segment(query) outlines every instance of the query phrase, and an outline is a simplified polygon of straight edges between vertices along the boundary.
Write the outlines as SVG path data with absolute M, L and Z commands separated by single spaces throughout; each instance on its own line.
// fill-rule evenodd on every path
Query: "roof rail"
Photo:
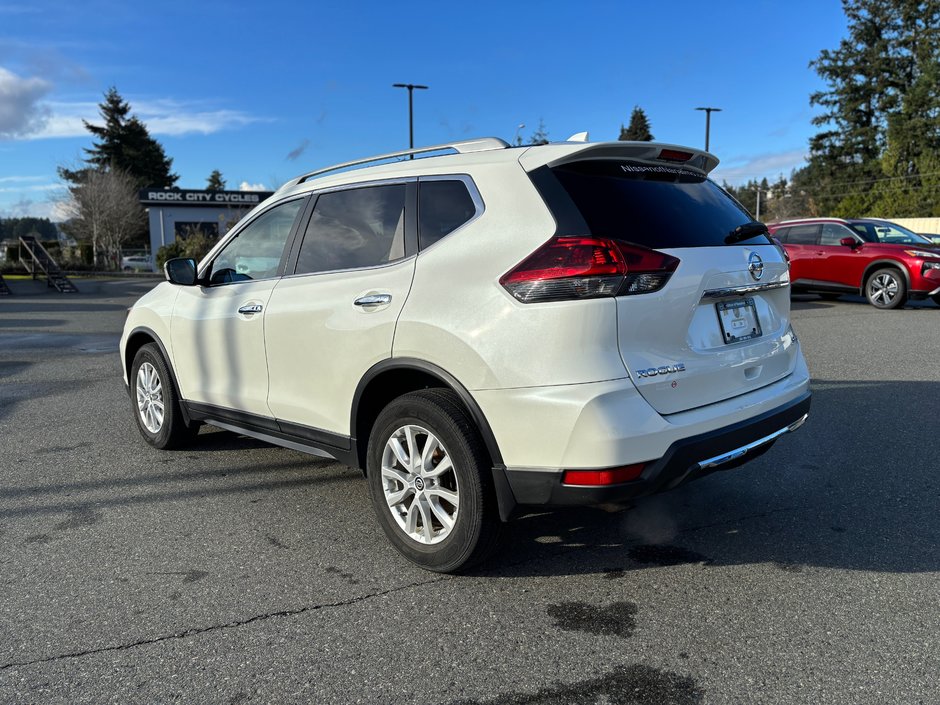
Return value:
M 452 149 L 461 154 L 509 148 L 509 144 L 501 139 L 493 137 L 488 137 L 400 151 L 342 163 L 306 173 L 288 182 L 285 186 L 290 186 L 303 183 L 310 178 L 349 167 L 402 157 L 439 151 L 447 149 Z

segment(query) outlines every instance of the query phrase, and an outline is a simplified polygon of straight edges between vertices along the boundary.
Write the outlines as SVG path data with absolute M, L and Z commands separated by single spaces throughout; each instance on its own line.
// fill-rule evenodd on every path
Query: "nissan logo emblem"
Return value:
M 753 278 L 756 280 L 760 280 L 763 274 L 764 265 L 761 257 L 756 253 L 752 252 L 749 257 L 748 262 L 748 270 Z

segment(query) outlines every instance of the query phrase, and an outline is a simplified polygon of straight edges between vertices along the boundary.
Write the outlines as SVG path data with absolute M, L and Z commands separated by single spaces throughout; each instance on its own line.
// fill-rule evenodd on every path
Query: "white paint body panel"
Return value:
M 415 257 L 387 266 L 351 271 L 285 277 L 273 292 L 265 316 L 269 379 L 269 408 L 278 419 L 343 435 L 351 435 L 350 416 L 353 396 L 360 380 L 373 365 L 391 356 L 396 320 L 408 296 L 415 268 Z M 355 306 L 354 300 L 374 294 L 391 294 L 389 305 Z
M 257 304 L 266 309 L 271 293 L 279 280 L 267 279 L 234 283 L 223 286 L 210 287 L 192 286 L 180 287 L 170 326 L 174 352 L 174 368 L 182 397 L 186 400 L 239 410 L 264 416 L 272 416 L 267 404 L 268 378 L 264 334 L 264 312 L 253 314 L 238 314 L 238 309 L 244 305 Z

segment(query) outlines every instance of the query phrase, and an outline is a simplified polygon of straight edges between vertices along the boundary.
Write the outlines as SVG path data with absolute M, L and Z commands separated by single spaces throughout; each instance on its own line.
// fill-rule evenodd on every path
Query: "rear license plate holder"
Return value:
M 718 302 L 716 307 L 724 344 L 731 344 L 760 337 L 762 333 L 759 319 L 753 298 L 744 298 L 739 300 Z

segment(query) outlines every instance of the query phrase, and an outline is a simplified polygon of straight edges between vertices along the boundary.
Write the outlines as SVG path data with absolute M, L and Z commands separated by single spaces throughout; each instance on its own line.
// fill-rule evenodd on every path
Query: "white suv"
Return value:
M 739 204 L 706 177 L 718 159 L 695 149 L 650 143 L 566 143 L 516 148 L 491 137 L 333 166 L 292 180 L 240 222 L 202 261 L 170 260 L 166 279 L 131 309 L 121 342 L 122 361 L 138 425 L 148 444 L 167 449 L 188 441 L 203 422 L 364 469 L 379 524 L 403 556 L 430 570 L 454 571 L 482 560 L 517 506 L 616 502 L 666 489 L 756 456 L 807 418 L 809 373 L 789 320 L 789 273 L 783 253 Z

